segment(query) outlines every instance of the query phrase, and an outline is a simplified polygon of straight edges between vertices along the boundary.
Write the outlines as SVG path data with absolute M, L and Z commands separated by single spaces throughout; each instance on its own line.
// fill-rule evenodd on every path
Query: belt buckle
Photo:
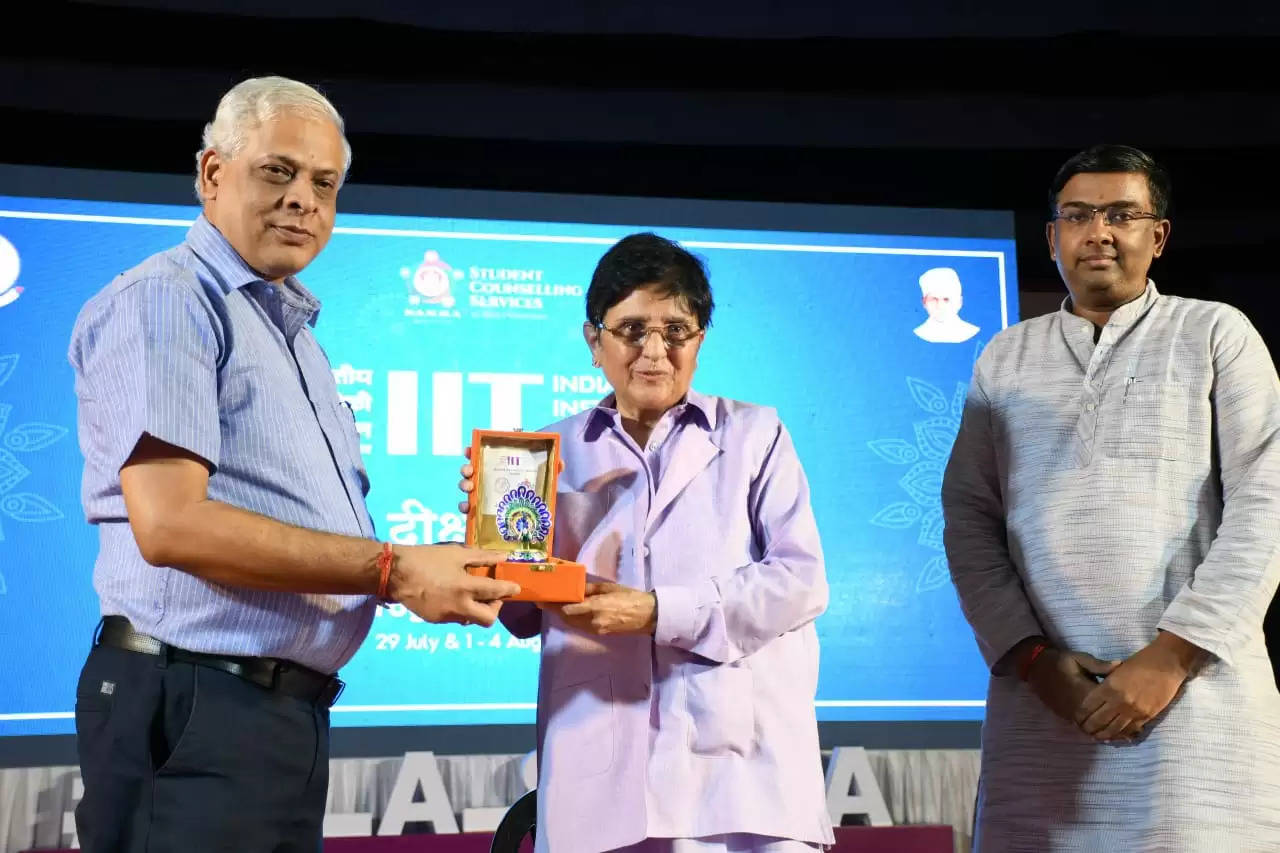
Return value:
M 328 683 L 322 692 L 319 698 L 325 707 L 332 707 L 345 690 L 345 682 L 336 676 L 331 676 Z
M 273 691 L 277 688 L 279 681 L 279 676 L 282 666 L 279 661 L 270 660 L 267 670 L 257 666 L 240 664 L 241 672 L 246 679 L 269 691 Z

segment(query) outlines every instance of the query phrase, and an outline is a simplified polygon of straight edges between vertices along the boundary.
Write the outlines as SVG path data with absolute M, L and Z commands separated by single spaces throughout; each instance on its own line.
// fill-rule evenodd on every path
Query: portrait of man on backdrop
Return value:
M 920 276 L 919 283 L 922 293 L 922 303 L 929 318 L 915 329 L 914 333 L 923 340 L 933 343 L 958 343 L 967 341 L 980 331 L 979 327 L 962 319 L 959 314 L 963 305 L 962 286 L 958 273 L 950 267 L 939 267 L 928 270 Z

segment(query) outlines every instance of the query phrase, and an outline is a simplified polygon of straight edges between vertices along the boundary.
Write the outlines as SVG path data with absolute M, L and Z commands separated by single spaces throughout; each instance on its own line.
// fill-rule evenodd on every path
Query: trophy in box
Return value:
M 475 471 L 466 528 L 466 545 L 508 552 L 509 558 L 491 567 L 471 567 L 469 573 L 518 583 L 522 591 L 508 600 L 553 603 L 581 602 L 585 596 L 586 566 L 551 556 L 555 525 L 557 483 L 560 469 L 559 434 L 516 431 L 473 430 L 471 461 Z

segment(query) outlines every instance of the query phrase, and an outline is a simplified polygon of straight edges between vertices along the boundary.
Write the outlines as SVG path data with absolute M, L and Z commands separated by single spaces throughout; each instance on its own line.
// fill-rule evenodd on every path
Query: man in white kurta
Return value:
M 1163 296 L 1145 274 L 1167 237 L 1169 224 L 1136 173 L 1126 176 L 1104 149 L 1101 170 L 1070 173 L 1056 185 L 1058 209 L 1049 230 L 1050 248 L 1071 294 L 1057 313 L 1017 324 L 994 338 L 979 357 L 943 488 L 948 559 L 962 605 L 992 674 L 989 686 L 975 846 L 978 851 L 1178 851 L 1280 851 L 1280 703 L 1261 625 L 1280 575 L 1280 384 L 1267 348 L 1243 314 L 1224 304 Z

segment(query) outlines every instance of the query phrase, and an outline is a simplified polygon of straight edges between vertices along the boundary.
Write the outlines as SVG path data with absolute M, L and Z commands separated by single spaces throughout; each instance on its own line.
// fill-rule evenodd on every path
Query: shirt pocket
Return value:
M 1176 384 L 1164 382 L 1147 384 L 1141 381 L 1124 384 L 1114 390 L 1108 403 L 1109 415 L 1101 425 L 1104 456 L 1121 459 L 1153 459 L 1180 461 L 1186 457 L 1189 437 L 1189 395 L 1185 388 Z
M 721 664 L 705 668 L 697 667 L 686 669 L 684 675 L 687 688 L 687 708 L 691 719 L 690 748 L 694 754 L 713 757 L 746 756 L 752 753 L 755 741 L 754 683 L 752 670 L 742 662 L 732 664 Z

